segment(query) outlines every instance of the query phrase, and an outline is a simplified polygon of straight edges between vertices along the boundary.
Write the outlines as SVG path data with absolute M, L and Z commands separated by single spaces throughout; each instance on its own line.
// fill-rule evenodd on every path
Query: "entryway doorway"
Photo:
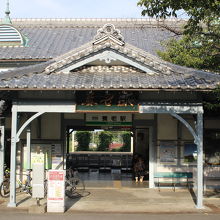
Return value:
M 148 180 L 149 178 L 149 145 L 150 140 L 149 133 L 149 128 L 136 128 L 135 131 L 135 135 L 134 154 L 137 154 L 143 158 L 145 165 L 146 170 L 145 175 L 145 180 Z
M 126 187 L 136 187 L 140 188 L 144 187 L 148 187 L 149 157 L 149 129 L 147 128 L 128 129 L 124 130 L 120 127 L 108 128 L 104 129 L 95 127 L 95 128 L 88 127 L 80 128 L 73 128 L 68 127 L 67 132 L 67 136 L 69 139 L 65 142 L 68 144 L 67 149 L 67 155 L 66 160 L 67 168 L 70 167 L 75 168 L 79 171 L 80 175 L 84 180 L 87 187 L 111 187 L 115 188 Z M 146 165 L 146 169 L 144 183 L 140 184 L 136 184 L 134 181 L 133 170 L 133 155 L 136 153 L 143 157 Z M 105 143 L 109 137 L 111 137 L 107 148 L 102 146 L 104 144 L 99 142 L 104 136 Z M 80 143 L 80 138 L 84 142 L 87 137 L 90 139 L 87 144 L 87 148 Z

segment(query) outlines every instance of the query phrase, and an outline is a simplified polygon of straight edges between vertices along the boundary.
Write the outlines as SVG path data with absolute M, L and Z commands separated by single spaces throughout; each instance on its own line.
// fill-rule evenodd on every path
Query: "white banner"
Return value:
M 49 170 L 48 177 L 48 186 L 47 205 L 47 212 L 65 212 L 65 170 Z

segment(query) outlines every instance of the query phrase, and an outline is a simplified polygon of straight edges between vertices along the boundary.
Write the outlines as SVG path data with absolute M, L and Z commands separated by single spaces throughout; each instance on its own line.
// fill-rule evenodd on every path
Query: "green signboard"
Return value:
M 86 126 L 117 126 L 126 127 L 130 127 L 132 126 L 132 122 L 112 122 L 104 121 L 106 122 L 100 121 L 86 121 Z
M 76 107 L 76 111 L 79 112 L 139 112 L 139 107 L 138 105 L 130 106 L 132 105 L 127 106 L 123 106 L 113 105 L 109 106 L 103 105 L 96 105 L 92 106 L 82 105 L 77 105 Z

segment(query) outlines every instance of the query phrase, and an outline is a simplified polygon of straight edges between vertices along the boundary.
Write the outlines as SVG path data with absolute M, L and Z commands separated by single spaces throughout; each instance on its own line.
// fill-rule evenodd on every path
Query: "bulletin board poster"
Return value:
M 64 212 L 65 210 L 65 171 L 63 170 L 49 170 L 48 175 L 48 187 L 47 206 L 47 211 L 50 212 Z
M 37 164 L 35 163 L 40 164 L 44 164 L 45 159 L 45 155 L 42 153 L 37 154 L 39 153 L 33 153 L 32 152 L 31 157 L 32 164 Z
M 177 152 L 177 147 L 175 143 L 173 142 L 161 142 L 160 145 L 160 162 L 163 163 L 170 163 L 168 164 L 172 163 L 172 164 L 176 162 Z
M 197 159 L 197 145 L 192 143 L 184 143 L 184 163 L 196 163 Z

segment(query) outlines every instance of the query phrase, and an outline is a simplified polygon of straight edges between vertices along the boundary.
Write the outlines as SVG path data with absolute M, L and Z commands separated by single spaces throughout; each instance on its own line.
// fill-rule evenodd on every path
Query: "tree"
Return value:
M 112 142 L 113 135 L 110 132 L 104 131 L 100 133 L 99 138 L 99 144 L 97 150 L 98 151 L 109 151 L 109 146 Z
M 210 113 L 210 111 L 212 115 L 217 113 L 218 115 L 220 111 L 220 86 L 219 86 L 214 90 L 213 90 L 211 94 L 209 96 L 207 100 L 204 100 L 204 105 L 206 112 Z
M 131 133 L 129 132 L 125 132 L 122 134 L 123 142 L 123 146 L 121 147 L 121 151 L 124 152 L 130 152 L 131 150 Z
M 220 71 L 219 65 L 220 53 L 220 0 L 159 0 L 139 0 L 138 5 L 143 7 L 142 15 L 147 15 L 153 17 L 167 19 L 165 18 L 173 16 L 177 17 L 177 12 L 180 10 L 184 10 L 189 18 L 188 21 L 183 30 L 184 37 L 179 41 L 177 40 L 172 40 L 166 44 L 167 51 L 159 54 L 166 60 L 180 65 L 184 65 L 196 68 L 200 68 L 206 70 L 216 71 Z M 182 56 L 185 54 L 187 56 Z M 183 60 L 180 62 L 181 58 Z
M 201 22 L 208 23 L 217 19 L 219 19 L 220 11 L 220 1 L 218 0 L 177 0 L 140 0 L 138 3 L 139 6 L 143 6 L 145 8 L 141 11 L 143 16 L 147 15 L 151 17 L 162 18 L 172 17 L 171 16 L 177 17 L 177 12 L 180 10 L 184 10 L 187 14 L 189 17 L 188 23 L 186 28 L 194 33 L 197 30 L 201 30 Z
M 87 131 L 77 131 L 76 134 L 76 139 L 78 143 L 77 151 L 88 151 L 89 149 L 89 145 L 91 138 L 91 133 Z
M 219 63 L 220 58 L 218 54 L 218 50 L 212 47 L 212 42 L 211 42 L 204 40 L 201 44 L 201 42 L 203 38 L 201 37 L 199 38 L 195 36 L 185 35 L 179 40 L 175 39 L 172 39 L 162 44 L 166 47 L 165 51 L 157 51 L 158 55 L 163 59 L 170 62 L 180 65 L 184 66 L 191 67 L 198 69 L 209 70 L 209 71 L 218 72 L 220 71 L 220 61 Z

